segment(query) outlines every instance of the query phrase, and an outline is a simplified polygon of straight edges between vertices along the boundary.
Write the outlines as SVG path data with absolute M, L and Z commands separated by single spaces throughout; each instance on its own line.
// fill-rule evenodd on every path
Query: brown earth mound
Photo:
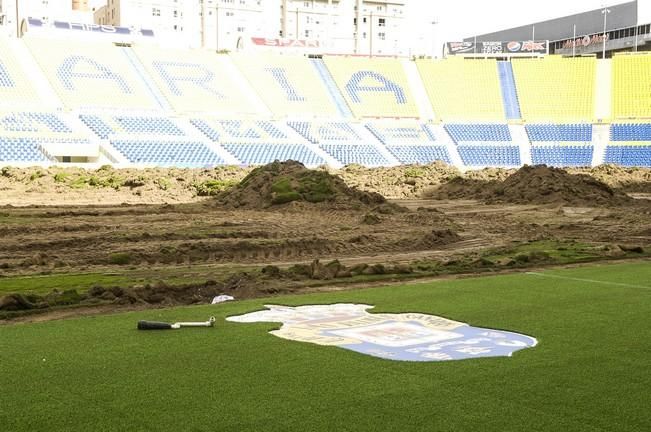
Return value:
M 613 189 L 604 183 L 584 174 L 569 174 L 566 170 L 539 165 L 540 166 L 525 166 L 502 181 L 498 180 L 485 181 L 458 177 L 431 192 L 431 197 L 439 199 L 475 199 L 490 203 L 541 204 L 554 204 L 591 207 L 598 206 L 624 205 L 633 201 L 623 193 Z
M 335 206 L 339 208 L 354 208 L 388 206 L 385 198 L 380 194 L 373 192 L 365 192 L 353 187 L 347 186 L 341 178 L 324 171 L 307 169 L 304 165 L 295 161 L 276 162 L 256 168 L 235 187 L 222 193 L 217 196 L 217 202 L 222 206 L 229 208 L 264 209 L 293 202 L 306 203 L 323 203 Z

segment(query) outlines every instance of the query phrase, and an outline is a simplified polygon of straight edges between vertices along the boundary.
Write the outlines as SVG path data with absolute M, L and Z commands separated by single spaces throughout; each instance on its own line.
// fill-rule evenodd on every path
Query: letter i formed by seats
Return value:
M 269 72 L 280 85 L 282 89 L 286 92 L 288 101 L 295 102 L 301 102 L 306 99 L 300 95 L 296 88 L 292 86 L 287 76 L 286 70 L 284 68 L 274 67 L 269 68 L 265 68 L 265 71 Z

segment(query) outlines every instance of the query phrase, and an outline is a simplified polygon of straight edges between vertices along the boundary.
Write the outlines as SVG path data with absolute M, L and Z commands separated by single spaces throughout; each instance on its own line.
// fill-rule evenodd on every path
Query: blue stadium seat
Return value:
M 281 161 L 292 160 L 298 161 L 309 167 L 313 167 L 321 165 L 325 163 L 323 159 L 304 145 L 300 144 L 260 143 L 246 144 L 248 143 L 222 143 L 223 147 L 245 164 L 250 165 L 257 165 L 266 164 L 277 160 Z
M 455 143 L 466 142 L 511 142 L 511 137 L 508 125 L 504 124 L 446 124 L 444 127 Z
M 580 142 L 587 143 L 592 141 L 592 124 L 531 124 L 525 126 L 530 141 L 535 142 Z
M 430 145 L 425 145 L 421 146 L 417 145 L 386 145 L 387 149 L 403 164 L 429 164 L 435 161 L 442 161 L 451 164 L 451 160 L 447 150 L 444 146 Z
M 593 155 L 593 146 L 578 146 L 566 145 L 564 146 L 535 146 L 531 147 L 532 161 L 534 165 L 543 164 L 558 167 L 574 167 L 591 166 Z
M 167 167 L 210 167 L 223 164 L 225 163 L 220 157 L 201 142 L 188 141 L 184 142 L 179 141 L 157 140 L 117 140 L 111 142 L 114 148 L 124 155 L 131 163 L 153 165 Z
M 651 145 L 637 145 L 635 146 L 607 146 L 606 149 L 604 162 L 610 164 L 615 164 L 630 167 L 651 167 Z
M 489 146 L 473 145 L 458 145 L 458 149 L 461 159 L 466 166 L 483 167 L 487 167 L 491 166 L 498 167 L 513 167 L 522 165 L 518 146 L 499 146 L 493 145 Z
M 5 162 L 47 162 L 48 160 L 46 156 L 40 151 L 38 141 L 30 138 L 18 138 L 0 137 L 0 161 Z

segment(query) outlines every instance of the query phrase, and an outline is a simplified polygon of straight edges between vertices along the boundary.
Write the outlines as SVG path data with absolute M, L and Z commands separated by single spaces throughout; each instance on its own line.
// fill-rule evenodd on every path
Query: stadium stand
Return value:
M 324 62 L 355 117 L 360 118 L 370 117 L 413 118 L 418 118 L 419 114 L 416 104 L 409 88 L 408 81 L 400 60 L 387 58 L 341 57 L 325 56 Z
M 324 164 L 324 160 L 304 143 L 301 139 L 291 137 L 285 129 L 287 126 L 274 122 L 262 120 L 242 120 L 211 118 L 196 118 L 189 121 L 193 125 L 212 141 L 220 145 L 244 164 L 251 165 L 257 165 L 269 163 L 278 160 L 286 160 L 290 159 L 298 161 L 307 166 L 312 167 Z
M 619 123 L 611 125 L 611 131 L 610 142 L 606 149 L 604 162 L 626 166 L 647 167 L 651 167 L 651 123 Z
M 336 117 L 338 113 L 337 108 L 333 102 L 324 83 L 311 60 L 303 56 L 285 55 L 264 55 L 236 54 L 232 56 L 235 63 L 251 85 L 275 116 L 282 117 L 309 114 L 322 117 Z
M 38 106 L 41 102 L 35 89 L 26 76 L 25 72 L 19 63 L 8 40 L 0 36 L 0 108 L 11 109 L 16 109 L 17 107 L 26 108 L 34 107 Z
M 505 117 L 504 107 L 496 63 L 492 60 L 486 60 L 478 61 L 459 58 L 450 58 L 442 60 L 420 60 L 416 62 L 427 93 L 434 110 L 436 117 L 445 121 L 503 121 Z
M 317 121 L 313 122 L 301 121 L 289 121 L 288 125 L 309 141 L 316 145 L 343 165 L 356 164 L 372 167 L 390 165 L 390 163 L 375 146 L 366 142 L 361 131 L 356 130 L 356 125 L 342 121 Z
M 155 109 L 159 107 L 121 49 L 109 43 L 97 42 L 86 42 L 78 40 L 48 40 L 32 38 L 26 38 L 26 43 L 45 75 L 65 106 L 70 109 L 91 108 L 114 108 L 123 110 L 134 109 Z
M 402 120 L 401 122 L 375 122 L 366 124 L 367 129 L 395 156 L 397 160 L 404 164 L 428 164 L 438 160 L 451 163 L 449 154 L 444 145 L 437 144 L 434 132 L 430 128 L 427 124 Z
M 0 150 L 2 154 L 0 160 L 10 162 L 45 162 L 51 159 L 47 154 L 47 148 L 53 145 L 59 146 L 64 145 L 72 148 L 82 145 L 88 146 L 90 142 L 87 136 L 73 129 L 61 115 L 53 112 L 12 112 L 0 113 Z M 69 153 L 75 153 L 74 149 Z
M 195 168 L 202 167 L 210 167 L 223 164 L 223 160 L 203 143 L 190 140 L 186 141 L 158 139 L 154 140 L 143 139 L 139 140 L 118 139 L 118 140 L 111 141 L 111 145 L 133 164 L 167 167 Z
M 118 135 L 123 136 L 137 136 L 141 135 L 146 136 L 156 135 L 165 136 L 185 136 L 186 134 L 170 119 L 162 116 L 146 115 L 123 115 L 99 113 L 87 114 L 80 114 L 81 121 L 85 124 L 99 137 L 103 139 L 107 139 L 112 136 Z
M 503 167 L 513 167 L 521 165 L 519 146 L 513 143 L 509 129 L 506 124 L 487 124 L 447 124 L 443 126 L 457 146 L 460 157 L 466 166 L 477 167 L 486 167 L 490 166 Z
M 582 166 L 590 166 L 593 158 L 592 131 L 592 125 L 588 124 L 533 124 L 525 126 L 528 136 L 532 144 L 531 151 L 533 164 L 544 164 L 559 167 Z
M 531 59 L 513 59 L 512 64 L 515 78 L 522 117 L 529 122 L 555 122 L 560 123 L 583 122 L 592 122 L 594 115 L 594 92 L 596 72 L 596 59 L 589 57 L 563 58 L 559 56 L 548 56 L 543 58 Z
M 629 118 L 651 118 L 651 55 L 647 53 L 646 54 L 630 55 L 615 55 L 612 60 L 612 66 L 613 70 L 612 77 L 612 110 L 614 118 L 618 119 Z
M 230 57 L 200 50 L 174 50 L 140 46 L 133 49 L 160 91 L 174 110 L 180 113 L 187 112 L 198 112 L 219 113 L 226 115 L 260 114 L 260 112 L 243 92 L 232 73 L 234 69 Z

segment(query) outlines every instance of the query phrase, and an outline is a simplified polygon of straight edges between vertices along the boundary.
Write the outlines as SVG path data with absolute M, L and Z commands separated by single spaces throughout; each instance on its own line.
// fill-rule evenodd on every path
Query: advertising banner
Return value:
M 495 55 L 493 56 L 520 54 L 548 54 L 548 41 L 482 41 L 478 42 L 447 42 L 448 53 L 452 55 L 472 54 Z

